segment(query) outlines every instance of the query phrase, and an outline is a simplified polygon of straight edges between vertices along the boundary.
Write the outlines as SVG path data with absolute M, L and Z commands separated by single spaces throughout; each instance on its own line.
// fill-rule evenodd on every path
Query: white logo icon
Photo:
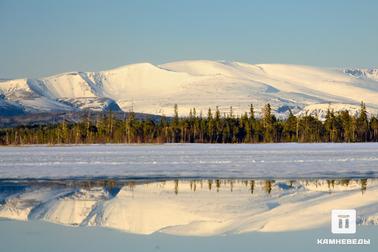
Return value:
M 352 209 L 348 209 L 350 210 L 332 210 L 332 233 L 337 234 L 352 234 L 356 233 L 356 210 Z

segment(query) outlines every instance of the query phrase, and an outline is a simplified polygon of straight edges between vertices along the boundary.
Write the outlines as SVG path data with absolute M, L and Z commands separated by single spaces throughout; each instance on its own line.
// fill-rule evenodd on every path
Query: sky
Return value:
M 357 1 L 343 0 L 264 0 L 258 1 L 244 0 L 125 0 L 121 1 L 109 0 L 0 0 L 0 78 L 33 78 L 71 71 L 96 71 L 109 69 L 128 64 L 146 62 L 157 64 L 181 60 L 202 59 L 236 61 L 251 63 L 271 63 L 300 64 L 327 67 L 378 67 L 378 0 L 361 0 Z

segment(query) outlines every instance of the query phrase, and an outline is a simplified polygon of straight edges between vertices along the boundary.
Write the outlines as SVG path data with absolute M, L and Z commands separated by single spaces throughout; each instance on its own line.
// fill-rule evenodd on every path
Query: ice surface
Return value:
M 175 144 L 153 145 L 89 145 L 48 147 L 44 146 L 0 147 L 0 178 L 57 178 L 80 177 L 118 177 L 141 178 L 186 178 L 190 177 L 211 178 L 260 178 L 347 177 L 378 177 L 378 143 L 358 143 L 354 144 L 250 144 L 228 145 L 208 144 Z

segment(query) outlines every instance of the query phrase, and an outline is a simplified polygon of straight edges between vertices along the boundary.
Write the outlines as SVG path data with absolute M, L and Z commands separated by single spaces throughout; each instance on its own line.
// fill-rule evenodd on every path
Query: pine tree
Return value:
M 366 105 L 362 102 L 361 101 L 359 117 L 357 119 L 357 132 L 358 140 L 361 141 L 368 141 L 369 135 L 369 130 L 368 132 L 369 127 L 368 116 L 367 117 Z
M 136 130 L 135 113 L 132 111 L 128 113 L 128 118 L 127 116 L 125 131 L 126 129 L 125 136 L 126 134 L 127 143 L 131 143 L 135 142 L 136 133 L 138 132 Z
M 208 109 L 207 123 L 208 133 L 207 131 L 208 141 L 209 143 L 213 143 L 214 131 L 214 121 L 212 113 L 211 108 Z
M 180 130 L 179 119 L 178 110 L 178 106 L 176 103 L 174 106 L 174 114 L 173 123 L 172 121 L 173 142 L 177 142 L 176 143 L 181 141 L 180 138 Z
M 107 114 L 98 114 L 94 124 L 91 120 L 89 114 L 84 114 L 83 119 L 77 122 L 70 122 L 64 118 L 61 122 L 44 126 L 38 125 L 0 129 L 0 144 L 41 144 L 100 143 L 163 143 L 167 142 L 232 143 L 273 142 L 286 142 L 290 141 L 309 142 L 331 142 L 378 141 L 378 119 L 374 115 L 369 119 L 367 115 L 365 104 L 362 102 L 359 116 L 351 116 L 348 111 L 342 111 L 338 113 L 328 110 L 325 122 L 320 121 L 316 116 L 306 115 L 297 118 L 290 110 L 287 118 L 278 120 L 272 113 L 269 103 L 262 110 L 262 118 L 255 118 L 252 104 L 249 113 L 234 116 L 230 106 L 230 112 L 222 116 L 217 106 L 214 117 L 210 107 L 206 118 L 202 118 L 202 110 L 199 117 L 194 107 L 189 113 L 188 117 L 179 118 L 177 104 L 175 108 L 174 117 L 169 119 L 162 116 L 159 121 L 152 118 L 137 119 L 134 112 L 126 113 L 121 121 L 111 111 Z
M 193 123 L 193 130 L 194 142 L 199 142 L 199 137 L 198 133 L 200 129 L 200 122 L 197 116 L 197 113 L 195 108 L 193 108 L 193 118 L 194 116 Z
M 265 105 L 262 111 L 263 119 L 262 117 L 263 122 L 264 136 L 264 142 L 272 142 L 273 138 L 273 123 L 271 111 L 271 107 L 269 103 Z
M 111 139 L 113 139 L 113 134 L 114 120 L 114 116 L 112 110 L 109 110 L 108 114 L 107 123 L 107 129 L 106 134 L 107 142 L 111 142 Z
M 333 110 L 328 109 L 325 122 L 324 124 L 327 136 L 329 142 L 337 142 L 342 141 L 343 135 L 344 135 L 344 131 L 343 118 L 341 113 L 335 114 Z
M 221 117 L 220 113 L 219 108 L 220 107 L 216 106 L 215 119 L 214 117 L 215 138 L 215 142 L 217 143 L 221 143 L 222 141 L 222 130 L 223 132 L 221 121 Z
M 352 118 L 347 110 L 340 112 L 340 116 L 342 127 L 342 135 L 341 137 L 344 142 L 353 142 L 354 140 L 354 132 L 352 122 L 353 124 Z
M 253 143 L 257 142 L 258 138 L 257 132 L 256 128 L 257 128 L 255 117 L 254 109 L 253 104 L 250 104 L 249 120 L 250 134 L 250 140 L 249 138 L 248 142 Z
M 296 116 L 294 116 L 290 108 L 288 117 L 284 123 L 284 125 L 283 129 L 284 133 L 285 141 L 292 142 L 298 141 L 297 136 L 297 120 Z
M 378 121 L 377 117 L 373 116 L 373 118 L 372 116 L 370 121 L 371 133 L 371 139 L 376 142 L 378 141 Z

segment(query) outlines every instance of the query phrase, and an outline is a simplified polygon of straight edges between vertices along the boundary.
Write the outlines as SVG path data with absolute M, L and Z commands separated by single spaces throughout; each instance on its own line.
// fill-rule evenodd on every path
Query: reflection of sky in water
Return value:
M 315 252 L 319 251 L 326 252 L 335 252 L 376 251 L 378 239 L 377 228 L 373 226 L 361 226 L 355 235 L 332 235 L 329 227 L 311 230 L 289 232 L 271 233 L 254 232 L 236 235 L 202 237 L 184 236 L 175 236 L 158 233 L 150 235 L 136 235 L 109 229 L 99 228 L 87 228 L 79 227 L 75 228 L 38 221 L 22 222 L 14 221 L 0 220 L 0 241 L 2 248 L 6 248 L 6 251 L 24 251 L 35 252 L 52 251 L 56 252 L 81 251 L 101 252 L 106 251 L 136 251 L 143 252 L 162 251 L 166 252 L 221 251 L 268 251 Z M 371 239 L 371 246 L 322 246 L 316 245 L 316 238 L 367 238 Z
M 344 251 L 342 252 L 359 251 L 377 251 L 378 237 L 377 239 L 378 228 L 375 226 L 361 226 L 355 235 L 332 235 L 328 227 L 310 230 L 289 232 L 270 233 L 254 232 L 236 235 L 203 237 L 183 236 L 173 236 L 160 233 L 156 233 L 149 236 L 130 234 L 109 229 L 99 228 L 76 227 L 76 228 L 39 221 L 21 222 L 16 221 L 0 220 L 0 242 L 3 249 L 6 248 L 6 251 L 24 251 L 35 252 L 52 251 L 56 252 L 81 251 L 101 252 L 106 251 L 137 251 L 144 252 L 161 251 L 168 252 L 217 251 L 268 251 L 315 252 L 319 251 L 326 252 Z M 336 246 L 316 245 L 316 238 L 367 238 L 371 239 L 371 245 L 367 246 L 360 246 L 342 245 Z

